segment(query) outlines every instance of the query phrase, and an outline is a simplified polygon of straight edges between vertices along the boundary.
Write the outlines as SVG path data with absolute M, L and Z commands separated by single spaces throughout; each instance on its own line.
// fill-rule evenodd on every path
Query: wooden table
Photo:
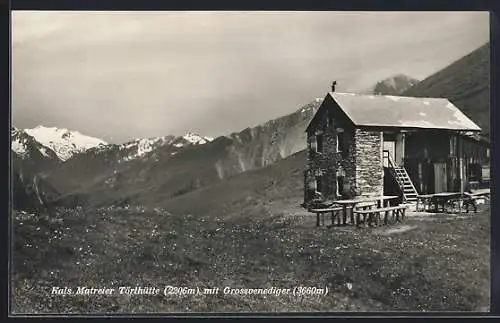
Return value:
M 426 204 L 427 206 L 427 210 L 430 209 L 431 199 L 434 195 L 435 194 L 428 194 L 424 195 L 418 195 L 417 198 L 416 212 L 420 211 L 420 203 L 423 206 L 422 211 L 426 211 Z
M 429 207 L 431 204 L 434 206 L 432 210 L 436 212 L 439 212 L 439 206 L 441 206 L 443 213 L 446 212 L 445 208 L 448 203 L 452 200 L 459 199 L 462 195 L 461 193 L 457 192 L 441 192 L 443 193 L 439 193 L 433 194 L 430 200 Z
M 351 224 L 355 224 L 353 209 L 357 204 L 365 202 L 377 202 L 377 207 L 387 206 L 389 205 L 389 201 L 400 197 L 398 196 L 377 196 L 373 197 L 367 197 L 345 200 L 335 200 L 335 204 L 341 205 L 343 209 L 342 213 L 343 225 L 347 225 L 347 210 L 350 209 L 350 214 Z
M 331 212 L 331 224 L 333 227 L 335 217 L 337 217 L 338 213 L 338 212 L 342 211 L 342 207 L 330 207 L 328 208 L 319 208 L 309 209 L 310 212 L 316 213 L 317 217 L 316 226 L 320 226 L 321 223 L 325 224 L 324 223 L 324 215 Z M 340 219 L 338 222 L 340 223 Z
M 473 190 L 471 195 L 474 196 L 479 196 L 490 197 L 490 189 L 488 188 L 484 189 Z

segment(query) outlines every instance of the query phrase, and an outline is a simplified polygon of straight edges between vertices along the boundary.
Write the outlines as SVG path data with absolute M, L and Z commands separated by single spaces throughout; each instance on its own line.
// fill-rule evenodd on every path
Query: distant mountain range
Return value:
M 215 139 L 191 140 L 167 137 L 138 158 L 128 158 L 132 155 L 126 150 L 128 145 L 96 147 L 79 154 L 46 173 L 45 179 L 60 192 L 65 192 L 61 199 L 76 199 L 83 203 L 95 205 L 120 204 L 148 204 L 179 196 L 243 172 L 264 167 L 304 149 L 306 144 L 305 128 L 321 103 L 323 99 L 316 99 L 291 114 L 265 123 L 265 124 Z
M 231 188 L 248 195 L 251 200 L 257 192 L 266 191 L 264 184 L 254 182 L 261 180 L 264 175 L 273 178 L 272 173 L 281 166 L 285 168 L 275 180 L 282 182 L 292 196 L 301 193 L 301 167 L 297 166 L 306 147 L 305 129 L 322 102 L 323 98 L 317 98 L 287 115 L 254 127 L 214 139 L 191 133 L 178 137 L 169 135 L 162 137 L 135 140 L 119 145 L 106 143 L 102 140 L 64 129 L 41 127 L 23 130 L 12 127 L 12 166 L 14 174 L 14 207 L 19 208 L 36 208 L 43 204 L 73 206 L 78 205 L 95 206 L 139 204 L 150 205 L 168 205 L 175 209 L 186 210 L 198 203 L 208 206 L 216 204 L 226 198 L 218 197 L 209 192 L 228 192 L 227 208 L 238 206 Z M 475 122 L 489 132 L 489 101 L 486 94 L 489 88 L 489 77 L 485 70 L 489 71 L 488 49 L 487 45 L 421 82 L 415 79 L 400 74 L 380 81 L 370 90 L 372 94 L 442 97 L 448 97 Z M 258 170 L 274 164 L 270 169 L 262 172 Z M 287 160 L 293 155 L 293 163 Z M 290 177 L 282 175 L 289 171 Z
M 12 126 L 11 137 L 12 166 L 15 191 L 14 198 L 14 205 L 21 207 L 26 206 L 31 209 L 36 206 L 40 207 L 40 203 L 60 198 L 68 190 L 82 187 L 86 183 L 99 179 L 99 175 L 110 171 L 116 173 L 116 165 L 125 164 L 136 159 L 140 159 L 152 151 L 162 147 L 172 155 L 189 146 L 205 144 L 213 140 L 211 137 L 201 136 L 191 132 L 179 137 L 167 136 L 154 138 L 136 139 L 120 145 L 109 144 L 102 140 L 73 131 L 51 127 L 38 126 L 32 129 L 19 129 Z

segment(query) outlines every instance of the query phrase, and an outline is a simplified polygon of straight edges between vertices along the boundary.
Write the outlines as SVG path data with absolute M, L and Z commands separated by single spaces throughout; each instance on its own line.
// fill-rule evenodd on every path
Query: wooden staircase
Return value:
M 394 173 L 393 173 L 395 177 L 397 182 L 403 193 L 404 199 L 405 201 L 412 202 L 417 200 L 418 193 L 407 172 L 405 168 L 403 167 L 394 167 Z
M 392 159 L 388 151 L 384 151 L 384 158 L 387 158 L 389 168 L 392 174 L 396 180 L 400 188 L 403 193 L 403 197 L 405 202 L 415 202 L 418 196 L 418 192 L 415 187 L 408 174 L 405 168 L 400 166 L 396 165 Z

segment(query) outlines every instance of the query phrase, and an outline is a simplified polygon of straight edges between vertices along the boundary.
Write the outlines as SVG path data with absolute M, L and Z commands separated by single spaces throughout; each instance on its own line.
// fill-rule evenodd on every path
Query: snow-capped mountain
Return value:
M 32 192 L 33 183 L 49 178 L 58 190 L 64 191 L 69 187 L 85 185 L 86 181 L 92 182 L 100 176 L 107 176 L 115 174 L 121 169 L 158 162 L 161 160 L 166 162 L 180 151 L 189 147 L 203 145 L 213 140 L 212 138 L 203 136 L 190 132 L 182 136 L 175 136 L 171 135 L 159 137 L 135 139 L 122 144 L 109 144 L 102 140 L 84 135 L 77 131 L 39 126 L 32 129 L 19 129 L 12 126 L 11 137 L 12 156 L 13 168 L 17 179 L 16 186 L 20 194 L 17 199 L 17 208 L 25 204 L 28 195 L 32 197 L 33 193 L 26 195 L 28 191 Z
M 148 138 L 136 139 L 118 146 L 119 153 L 122 157 L 118 162 L 124 162 L 144 157 L 155 150 L 167 146 L 169 149 L 171 155 L 175 155 L 179 149 L 194 145 L 201 145 L 213 141 L 213 138 L 199 135 L 193 132 L 189 132 L 184 135 L 179 137 L 171 136 L 167 136 Z M 105 149 L 110 145 L 102 148 Z
M 122 160 L 127 161 L 143 157 L 155 149 L 165 145 L 171 144 L 176 138 L 172 136 L 165 136 L 161 137 L 149 138 L 136 139 L 121 145 L 117 148 L 121 151 L 126 151 L 127 153 Z
M 45 146 L 39 142 L 32 136 L 23 130 L 19 129 L 15 127 L 11 127 L 11 150 L 18 158 L 23 159 L 28 159 L 39 160 L 44 159 L 53 160 L 57 160 L 59 159 L 55 152 L 49 148 Z
M 36 174 L 42 174 L 59 166 L 61 161 L 54 151 L 38 142 L 35 138 L 31 136 L 21 129 L 12 126 L 11 131 L 11 162 L 10 167 L 12 171 L 13 195 L 13 204 L 16 209 L 32 209 L 40 206 L 39 201 L 40 197 L 38 193 L 50 191 L 44 184 L 39 184 L 44 181 Z
M 71 131 L 65 128 L 48 127 L 42 126 L 37 126 L 36 128 L 30 129 L 23 129 L 26 133 L 34 138 L 38 142 L 54 151 L 57 156 L 63 161 L 65 161 L 76 154 L 83 152 L 91 148 L 108 145 L 105 141 L 90 136 L 84 135 L 77 131 Z

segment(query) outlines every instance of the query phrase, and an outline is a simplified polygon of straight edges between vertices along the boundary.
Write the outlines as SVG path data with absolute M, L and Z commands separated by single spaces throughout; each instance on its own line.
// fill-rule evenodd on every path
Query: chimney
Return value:
M 335 88 L 337 84 L 337 81 L 333 81 L 331 87 L 331 92 L 335 92 Z

